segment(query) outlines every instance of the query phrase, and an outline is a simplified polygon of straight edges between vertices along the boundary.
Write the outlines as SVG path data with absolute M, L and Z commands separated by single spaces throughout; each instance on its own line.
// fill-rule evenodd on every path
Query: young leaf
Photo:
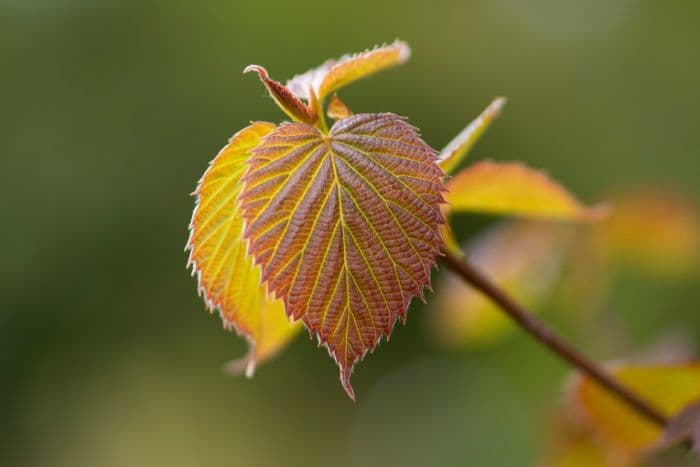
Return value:
M 265 86 L 273 99 L 282 110 L 293 120 L 308 123 L 313 123 L 317 120 L 318 116 L 311 107 L 308 106 L 300 100 L 286 87 L 280 83 L 271 79 L 265 69 L 258 65 L 249 65 L 244 69 L 244 73 L 248 73 L 252 71 L 257 73 L 261 81 Z
M 557 415 L 551 423 L 549 437 L 545 445 L 545 450 L 542 464 L 537 464 L 546 467 L 631 467 L 637 464 L 625 457 L 610 453 L 600 441 L 593 434 L 590 429 L 581 426 L 565 413 Z
M 218 309 L 225 326 L 234 329 L 249 340 L 251 349 L 245 360 L 246 373 L 250 375 L 257 364 L 273 355 L 299 331 L 300 326 L 290 324 L 283 311 L 282 302 L 268 297 L 260 281 L 260 272 L 246 252 L 246 245 L 242 237 L 243 221 L 237 200 L 241 187 L 241 178 L 246 168 L 246 162 L 253 148 L 259 144 L 263 136 L 274 130 L 275 124 L 255 122 L 235 135 L 214 159 L 199 182 L 195 193 L 197 200 L 190 227 L 190 237 L 186 248 L 190 250 L 189 263 L 198 277 L 198 289 L 210 310 Z
M 314 90 L 321 102 L 332 93 L 354 81 L 364 78 L 387 68 L 401 64 L 407 61 L 410 56 L 410 47 L 404 42 L 398 40 L 393 43 L 352 55 L 346 55 L 337 60 L 328 60 L 318 68 L 310 70 L 304 74 L 296 76 L 287 83 L 287 87 L 299 97 L 308 100 L 310 99 L 309 86 Z
M 342 385 L 350 397 L 354 398 L 350 377 L 354 364 L 376 346 L 382 336 L 389 336 L 397 317 L 405 318 L 408 305 L 413 297 L 422 295 L 424 287 L 430 286 L 430 270 L 442 245 L 438 229 L 444 220 L 439 207 L 443 201 L 442 172 L 435 162 L 435 153 L 400 116 L 386 114 L 360 114 L 337 121 L 328 135 L 309 125 L 295 123 L 285 124 L 268 134 L 253 151 L 240 200 L 246 224 L 245 234 L 256 262 L 262 265 L 263 279 L 274 294 L 284 300 L 286 314 L 295 319 L 302 319 L 339 364 Z
M 578 376 L 570 386 L 570 397 L 584 420 L 613 448 L 624 455 L 634 455 L 653 446 L 659 441 L 661 433 L 660 429 L 621 402 L 612 395 L 587 378 Z M 700 363 L 668 365 L 637 365 L 621 366 L 610 371 L 621 382 L 669 417 L 676 415 L 685 407 L 694 402 L 700 400 Z
M 469 153 L 472 148 L 480 138 L 493 121 L 499 114 L 506 102 L 506 98 L 500 97 L 491 102 L 487 108 L 452 140 L 439 154 L 438 159 L 441 168 L 448 174 L 453 172 Z
M 331 99 L 328 105 L 327 112 L 328 116 L 333 119 L 337 120 L 349 117 L 353 115 L 353 113 L 345 103 L 341 100 L 337 94 L 334 94 Z
M 448 194 L 447 198 L 452 212 L 479 212 L 550 219 L 588 221 L 598 220 L 607 213 L 607 209 L 601 206 L 591 208 L 584 206 L 559 184 L 542 172 L 530 168 L 521 163 L 500 163 L 484 161 L 475 164 L 459 172 L 447 185 Z
M 468 244 L 465 250 L 469 258 L 469 262 L 484 272 L 522 304 L 534 310 L 540 310 L 540 304 L 552 293 L 560 275 L 565 251 L 572 234 L 566 226 L 550 222 L 536 221 L 510 221 L 498 225 Z M 514 328 L 513 324 L 491 301 L 453 274 L 445 274 L 438 285 L 435 298 L 431 300 L 431 309 L 428 315 L 437 341 L 447 347 L 485 345 L 498 340 Z

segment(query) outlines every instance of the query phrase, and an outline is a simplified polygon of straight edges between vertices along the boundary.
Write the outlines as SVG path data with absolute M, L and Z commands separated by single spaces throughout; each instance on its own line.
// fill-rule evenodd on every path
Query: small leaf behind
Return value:
M 247 166 L 246 162 L 253 148 L 259 144 L 263 136 L 273 131 L 275 125 L 263 122 L 255 122 L 235 135 L 214 159 L 198 184 L 196 191 L 197 201 L 190 227 L 190 238 L 186 248 L 190 250 L 189 263 L 197 276 L 199 293 L 204 296 L 207 306 L 211 310 L 218 309 L 226 328 L 233 328 L 250 342 L 251 350 L 244 360 L 237 363 L 241 370 L 251 374 L 256 364 L 272 356 L 299 331 L 300 326 L 290 324 L 283 311 L 282 302 L 268 297 L 260 280 L 260 272 L 246 252 L 246 245 L 242 237 L 243 229 L 243 219 L 237 201 L 242 185 L 240 180 Z
M 253 152 L 241 197 L 242 208 L 247 224 L 245 235 L 250 241 L 250 252 L 262 267 L 264 280 L 274 294 L 284 300 L 286 313 L 294 319 L 301 319 L 328 349 L 340 367 L 341 383 L 350 397 L 354 398 L 350 377 L 354 364 L 376 346 L 382 336 L 389 336 L 398 317 L 405 318 L 409 302 L 430 284 L 430 270 L 442 245 L 438 229 L 444 221 L 441 211 L 443 173 L 435 162 L 435 153 L 402 118 L 392 114 L 359 114 L 336 122 L 327 136 L 308 124 L 286 123 L 269 134 Z
M 350 117 L 354 114 L 350 109 L 340 98 L 337 94 L 334 94 L 328 104 L 327 113 L 330 118 L 337 120 Z

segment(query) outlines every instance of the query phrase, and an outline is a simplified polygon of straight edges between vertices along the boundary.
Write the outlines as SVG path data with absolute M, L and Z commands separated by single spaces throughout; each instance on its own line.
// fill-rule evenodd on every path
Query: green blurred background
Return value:
M 506 111 L 475 150 L 474 158 L 519 159 L 546 169 L 588 202 L 634 184 L 669 185 L 699 200 L 700 2 L 636 0 L 565 1 L 523 0 L 399 2 L 112 0 L 0 0 L 2 183 L 0 243 L 4 246 L 0 283 L 0 466 L 315 466 L 536 465 L 549 411 L 560 397 L 567 368 L 527 338 L 517 334 L 498 345 L 475 351 L 441 351 L 426 335 L 424 309 L 414 303 L 406 326 L 398 326 L 391 341 L 359 365 L 353 379 L 359 402 L 352 404 L 341 389 L 334 362 L 303 336 L 274 361 L 260 368 L 253 380 L 223 376 L 222 363 L 245 352 L 245 342 L 223 329 L 218 318 L 205 312 L 185 265 L 184 247 L 193 200 L 189 195 L 207 164 L 229 136 L 253 119 L 276 121 L 282 116 L 254 77 L 240 75 L 247 63 L 263 63 L 275 79 L 284 80 L 326 59 L 400 37 L 412 44 L 413 58 L 407 65 L 351 86 L 342 95 L 355 111 L 390 111 L 407 116 L 433 146 L 441 147 L 496 95 L 510 98 Z M 614 288 L 615 318 L 630 330 L 634 345 L 642 350 L 667 329 L 699 334 L 697 276 L 681 281 L 660 281 L 625 273 Z M 616 357 L 582 336 L 558 311 L 545 316 L 599 358 Z M 460 220 L 462 235 L 474 232 L 491 220 L 468 218 Z

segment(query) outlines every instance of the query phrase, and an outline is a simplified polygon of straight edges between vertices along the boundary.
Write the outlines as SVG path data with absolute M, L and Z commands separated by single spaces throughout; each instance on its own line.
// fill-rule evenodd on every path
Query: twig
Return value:
M 542 322 L 515 301 L 488 278 L 465 261 L 448 252 L 442 259 L 445 265 L 467 282 L 480 291 L 496 304 L 511 318 L 533 337 L 559 356 L 596 382 L 603 388 L 653 423 L 663 428 L 667 425 L 668 419 L 655 408 L 650 405 L 635 393 L 618 381 L 590 359 L 557 335 Z

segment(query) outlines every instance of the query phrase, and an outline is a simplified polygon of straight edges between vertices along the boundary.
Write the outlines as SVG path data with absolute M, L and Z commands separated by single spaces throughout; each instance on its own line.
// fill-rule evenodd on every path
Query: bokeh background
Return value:
M 406 326 L 398 326 L 390 342 L 358 366 L 353 379 L 359 402 L 352 404 L 339 386 L 336 365 L 303 335 L 280 357 L 260 368 L 253 380 L 224 376 L 222 363 L 245 352 L 245 342 L 223 329 L 217 316 L 206 313 L 185 266 L 184 244 L 194 199 L 189 196 L 206 165 L 230 135 L 254 119 L 277 121 L 282 117 L 255 78 L 239 73 L 248 63 L 261 63 L 280 81 L 332 57 L 399 37 L 411 43 L 414 58 L 406 65 L 350 86 L 342 95 L 355 111 L 390 111 L 407 116 L 433 146 L 441 147 L 496 95 L 510 98 L 506 111 L 475 149 L 473 159 L 521 160 L 546 169 L 589 203 L 630 186 L 667 186 L 700 200 L 700 89 L 700 2 L 636 0 L 564 1 L 526 0 L 398 2 L 357 1 L 0 0 L 0 131 L 2 135 L 0 311 L 0 466 L 312 466 L 537 465 L 550 411 L 561 395 L 568 368 L 519 332 L 491 347 L 445 351 L 426 332 L 426 308 L 414 302 Z M 700 338 L 697 273 L 672 281 L 623 272 L 613 286 L 614 321 L 627 332 L 631 350 L 643 351 L 668 331 Z M 552 306 L 544 316 L 565 334 L 601 359 L 622 357 L 565 318 L 566 310 Z M 466 217 L 458 220 L 462 238 L 493 222 L 490 218 Z

